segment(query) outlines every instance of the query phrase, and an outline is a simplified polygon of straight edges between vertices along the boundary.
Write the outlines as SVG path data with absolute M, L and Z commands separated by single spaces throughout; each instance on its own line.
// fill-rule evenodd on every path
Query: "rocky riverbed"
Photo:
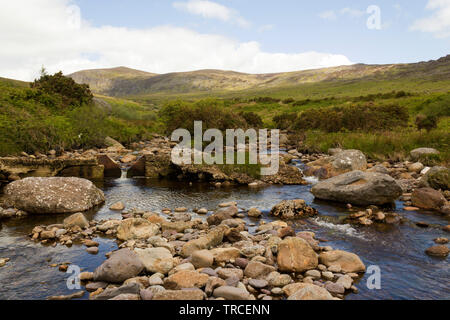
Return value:
M 365 160 L 366 164 L 338 166 L 338 172 L 332 167 L 335 160 L 325 155 L 302 155 L 292 149 L 288 154 L 296 166 L 319 176 L 327 170 L 326 178 L 338 177 L 347 172 L 363 172 L 347 184 L 347 193 L 334 193 L 331 185 L 325 194 L 333 194 L 335 203 L 321 200 L 314 189 L 327 188 L 315 179 L 308 178 L 315 186 L 311 194 L 312 185 L 275 185 L 255 188 L 250 185 L 239 186 L 216 181 L 203 182 L 163 181 L 148 179 L 109 179 L 95 184 L 105 193 L 105 198 L 94 197 L 88 212 L 53 216 L 26 216 L 23 209 L 2 209 L 3 217 L 16 217 L 3 221 L 0 231 L 0 279 L 7 284 L 1 294 L 3 299 L 25 298 L 30 299 L 141 299 L 145 300 L 174 299 L 292 299 L 449 299 L 448 277 L 449 271 L 447 242 L 449 218 L 446 212 L 448 194 L 433 188 L 443 180 L 434 178 L 434 173 L 446 169 L 419 167 L 417 162 L 391 163 L 377 163 Z M 359 194 L 372 191 L 374 198 L 385 199 L 386 195 L 376 187 L 379 182 L 399 193 L 388 202 L 395 202 L 395 208 L 378 201 L 375 205 L 352 203 L 352 192 Z M 74 265 L 81 267 L 82 290 L 74 291 L 67 289 L 68 269 Z M 370 290 L 366 283 L 371 274 L 366 273 L 369 266 L 381 267 L 381 290 Z M 307 163 L 319 161 L 326 164 L 319 168 Z

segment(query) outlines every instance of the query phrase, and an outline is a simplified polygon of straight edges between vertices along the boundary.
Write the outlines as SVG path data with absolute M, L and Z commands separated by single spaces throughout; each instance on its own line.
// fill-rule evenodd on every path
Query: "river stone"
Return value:
M 107 289 L 98 295 L 94 296 L 93 300 L 109 300 L 121 295 L 126 294 L 140 295 L 140 292 L 141 288 L 138 283 L 134 283 L 130 284 L 124 285 L 118 288 L 113 288 Z
M 157 300 L 178 301 L 178 300 L 185 301 L 190 301 L 203 300 L 204 298 L 204 293 L 200 290 L 164 290 L 166 291 L 159 292 L 154 294 L 152 300 Z
M 259 209 L 255 208 L 251 208 L 250 210 L 249 208 L 248 215 L 249 217 L 258 218 L 262 215 L 262 213 Z
M 207 220 L 208 224 L 212 226 L 215 225 L 220 225 L 222 221 L 232 219 L 237 214 L 239 210 L 236 206 L 229 206 L 231 207 L 223 208 L 218 210 L 212 215 L 207 218 Z
M 172 269 L 174 265 L 174 261 L 173 257 L 171 253 L 168 249 L 161 247 L 156 248 L 151 248 L 141 249 L 137 248 L 134 250 L 137 256 L 144 266 L 147 272 L 154 273 L 159 273 L 166 274 Z
M 236 258 L 240 257 L 240 250 L 236 248 L 232 247 L 230 248 L 217 248 L 210 250 L 213 256 L 216 263 L 218 264 L 223 262 L 227 263 L 231 261 L 235 261 Z
M 191 262 L 195 267 L 196 268 L 205 268 L 213 266 L 214 262 L 214 255 L 208 250 L 197 250 L 199 251 L 195 251 L 192 255 Z
M 125 204 L 122 202 L 118 202 L 114 204 L 110 207 L 110 210 L 115 211 L 123 211 L 125 208 Z
M 428 210 L 439 210 L 446 202 L 446 200 L 440 192 L 431 188 L 423 188 L 419 189 L 415 189 L 413 193 L 411 198 L 412 204 L 416 207 Z
M 322 158 L 313 162 L 307 163 L 307 166 L 305 170 L 305 175 L 310 176 L 315 176 L 321 179 L 325 179 L 337 176 L 344 173 L 351 171 L 358 170 L 367 170 L 367 160 L 365 156 L 361 151 L 357 150 L 346 150 L 337 153 L 330 157 Z
M 113 253 L 108 260 L 107 260 L 95 270 L 94 275 L 94 281 L 99 282 L 117 283 L 121 283 L 130 278 L 136 277 L 138 275 L 144 270 L 144 266 L 136 254 L 132 251 L 128 249 L 122 249 L 118 251 Z
M 230 268 L 219 268 L 215 270 L 217 271 L 216 272 L 219 277 L 225 280 L 229 278 L 237 278 L 238 280 L 242 280 L 244 275 L 244 271 L 240 269 Z
M 250 261 L 246 267 L 244 271 L 245 276 L 249 278 L 256 279 L 262 279 L 264 278 L 272 272 L 277 270 L 276 269 L 276 268 L 272 266 L 267 265 L 257 261 Z
M 340 272 L 341 270 L 346 273 L 358 273 L 363 272 L 367 269 L 364 264 L 361 260 L 356 254 L 340 250 L 336 250 L 332 251 L 322 252 L 319 256 L 320 263 L 326 265 L 329 271 L 333 270 L 336 272 Z M 338 266 L 338 268 L 331 268 L 331 266 Z
M 307 206 L 305 201 L 300 199 L 295 200 L 286 200 L 281 202 L 271 209 L 270 215 L 283 219 L 290 219 L 310 217 L 318 214 L 317 210 Z
M 336 295 L 341 295 L 345 294 L 345 289 L 343 285 L 338 283 L 334 283 L 330 282 L 325 285 L 325 289 L 329 291 L 331 294 Z
M 450 250 L 447 246 L 443 245 L 436 245 L 438 246 L 434 246 L 427 249 L 426 252 L 428 255 L 438 257 L 446 257 L 449 255 L 450 251 Z
M 209 249 L 217 246 L 222 243 L 225 231 L 228 229 L 224 226 L 218 226 L 210 231 L 208 234 L 197 239 L 187 242 L 183 247 L 181 251 L 181 255 L 186 258 L 192 255 L 196 251 L 200 250 Z
M 48 178 L 32 177 L 10 183 L 4 188 L 5 202 L 11 206 L 29 213 L 36 214 L 56 214 L 84 212 L 104 202 L 105 198 L 103 192 L 94 185 L 91 181 L 84 179 L 69 177 L 56 177 Z
M 159 226 L 148 221 L 144 219 L 138 218 L 132 218 L 124 220 L 120 223 L 117 229 L 117 238 L 123 241 L 132 240 L 147 239 L 158 234 L 159 230 Z
M 214 290 L 213 295 L 214 297 L 219 298 L 223 298 L 227 300 L 236 300 L 234 301 L 243 300 L 247 300 L 251 299 L 249 293 L 245 290 L 241 288 L 234 287 L 228 286 L 223 286 Z
M 176 290 L 186 288 L 195 288 L 193 287 L 201 288 L 205 286 L 208 281 L 209 277 L 208 275 L 191 270 L 184 270 L 176 273 L 172 275 L 165 279 L 164 284 L 164 288 L 171 290 Z
M 293 294 L 289 296 L 288 300 L 333 300 L 333 298 L 329 292 L 324 288 L 314 285 L 308 285 L 310 286 L 306 286 Z
M 89 223 L 83 213 L 76 213 L 64 219 L 63 224 L 65 228 L 69 228 L 72 227 L 77 226 L 83 229 L 89 227 Z
M 432 155 L 438 155 L 441 153 L 437 150 L 432 148 L 417 148 L 419 149 L 415 149 L 410 152 L 411 158 L 415 161 L 421 160 L 424 157 Z
M 293 272 L 304 272 L 308 270 L 315 269 L 318 265 L 318 259 L 317 255 L 311 247 L 306 240 L 299 238 L 289 237 L 280 242 L 278 246 L 278 255 L 277 259 L 278 265 L 280 271 Z
M 255 279 L 250 279 L 249 281 L 249 285 L 253 287 L 253 288 L 260 289 L 267 287 L 269 283 L 265 280 Z
M 313 187 L 311 191 L 317 199 L 327 200 L 364 206 L 369 205 L 381 205 L 393 203 L 398 198 L 402 195 L 403 191 L 399 184 L 393 178 L 388 175 L 370 172 L 354 171 L 318 183 Z

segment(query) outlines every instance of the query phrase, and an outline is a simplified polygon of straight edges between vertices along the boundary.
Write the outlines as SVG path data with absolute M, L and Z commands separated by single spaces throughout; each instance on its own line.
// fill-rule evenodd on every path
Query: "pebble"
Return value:
M 98 254 L 99 250 L 98 247 L 90 247 L 85 250 L 90 254 L 94 254 L 92 255 Z
M 251 279 L 249 281 L 249 285 L 253 287 L 253 288 L 260 289 L 267 287 L 269 283 L 265 280 Z
M 449 239 L 441 237 L 442 238 L 438 238 L 433 241 L 437 244 L 442 244 L 440 245 L 447 244 L 449 243 Z

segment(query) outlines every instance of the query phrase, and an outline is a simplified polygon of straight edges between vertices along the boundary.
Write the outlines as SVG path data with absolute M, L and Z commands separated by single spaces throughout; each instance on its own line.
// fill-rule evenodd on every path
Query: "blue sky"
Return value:
M 326 0 L 318 1 L 290 0 L 224 0 L 215 2 L 238 11 L 239 15 L 251 24 L 246 28 L 226 21 L 204 17 L 175 9 L 172 1 L 162 0 L 130 0 L 126 1 L 110 0 L 77 0 L 84 18 L 97 26 L 105 25 L 122 26 L 133 28 L 146 28 L 162 25 L 170 25 L 189 28 L 202 33 L 217 33 L 243 41 L 259 41 L 262 45 L 262 49 L 269 52 L 284 52 L 293 53 L 307 51 L 332 52 L 346 55 L 352 62 L 379 63 L 410 62 L 433 59 L 450 54 L 450 38 L 437 38 L 430 34 L 409 30 L 410 26 L 418 19 L 429 16 L 432 11 L 426 10 L 427 1 L 391 1 L 387 0 L 355 1 Z M 382 30 L 369 30 L 366 26 L 366 21 L 369 16 L 365 11 L 373 3 L 381 8 Z M 344 7 L 364 12 L 362 16 L 340 13 Z M 322 19 L 319 14 L 333 10 L 336 14 L 336 19 Z
M 292 0 L 35 0 L 31 2 L 27 0 L 0 1 L 0 39 L 3 48 L 0 52 L 0 75 L 27 80 L 35 76 L 41 65 L 45 65 L 49 71 L 61 70 L 67 74 L 81 69 L 112 67 L 123 65 L 152 72 L 161 73 L 211 68 L 256 73 L 291 71 L 357 63 L 380 64 L 388 63 L 415 62 L 439 58 L 450 53 L 450 0 L 421 0 L 417 1 L 395 0 L 350 1 L 330 0 L 314 1 Z M 379 28 L 367 28 L 367 22 L 373 15 L 366 12 L 370 5 L 380 9 Z

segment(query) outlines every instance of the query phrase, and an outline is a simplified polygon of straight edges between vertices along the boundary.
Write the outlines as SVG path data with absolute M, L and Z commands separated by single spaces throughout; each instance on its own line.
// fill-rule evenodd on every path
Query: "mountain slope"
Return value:
M 89 84 L 95 93 L 120 97 L 149 98 L 163 96 L 169 97 L 173 95 L 209 95 L 214 94 L 220 96 L 231 94 L 236 94 L 274 92 L 280 89 L 296 88 L 300 90 L 316 84 L 321 87 L 325 85 L 330 86 L 358 83 L 380 82 L 417 81 L 445 82 L 450 81 L 450 55 L 435 61 L 424 62 L 409 64 L 372 65 L 358 64 L 347 66 L 284 73 L 264 74 L 247 74 L 230 71 L 212 70 L 205 70 L 157 75 L 140 71 L 124 68 L 93 70 L 81 71 L 70 75 L 76 82 Z

